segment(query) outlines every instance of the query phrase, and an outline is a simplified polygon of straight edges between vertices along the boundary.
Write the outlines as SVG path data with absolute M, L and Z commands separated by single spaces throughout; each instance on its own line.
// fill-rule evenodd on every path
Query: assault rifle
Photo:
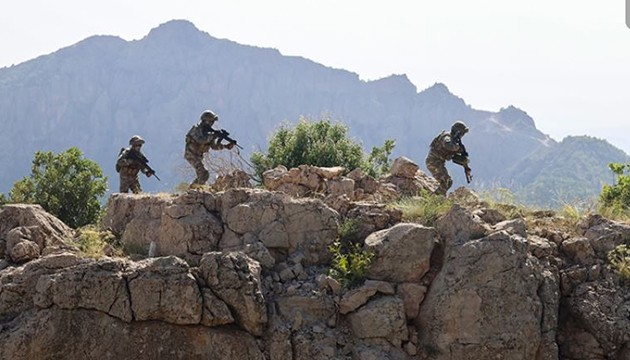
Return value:
M 143 154 L 135 152 L 136 151 L 129 151 L 127 155 L 127 157 L 140 163 L 147 172 L 148 175 L 152 175 L 159 181 L 161 181 L 159 177 L 156 175 L 155 170 L 154 170 L 148 165 L 148 161 L 149 161 Z
M 452 159 L 453 163 L 460 165 L 464 167 L 467 183 L 471 183 L 472 179 L 471 169 L 468 164 L 469 163 L 468 154 L 465 147 L 461 141 L 460 137 L 455 138 L 455 142 L 460 145 L 462 151 L 454 156 Z
M 228 132 L 224 129 L 217 130 L 210 128 L 206 131 L 212 134 L 217 137 L 221 140 L 225 140 L 227 142 L 231 144 L 234 144 L 237 148 L 242 149 L 243 149 L 237 142 L 237 141 L 231 138 L 229 132 Z

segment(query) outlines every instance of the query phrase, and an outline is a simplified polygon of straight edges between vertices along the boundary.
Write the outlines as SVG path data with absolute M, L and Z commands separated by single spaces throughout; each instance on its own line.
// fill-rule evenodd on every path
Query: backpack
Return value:
M 121 168 L 117 161 L 115 166 L 116 172 L 120 173 Z M 119 153 L 118 157 L 119 159 L 121 155 L 122 155 L 125 150 L 125 148 L 121 148 L 121 149 Z

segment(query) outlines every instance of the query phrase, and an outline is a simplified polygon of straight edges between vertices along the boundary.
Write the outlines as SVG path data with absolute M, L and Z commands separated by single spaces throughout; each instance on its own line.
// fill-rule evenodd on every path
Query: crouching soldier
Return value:
M 460 139 L 470 130 L 462 121 L 457 121 L 452 125 L 450 133 L 444 130 L 434 138 L 430 145 L 430 150 L 425 162 L 428 169 L 432 175 L 440 184 L 434 194 L 445 195 L 452 185 L 453 181 L 448 172 L 445 165 L 446 161 L 450 160 L 464 167 L 466 178 L 469 183 L 472 179 L 471 170 L 468 164 L 468 154 Z

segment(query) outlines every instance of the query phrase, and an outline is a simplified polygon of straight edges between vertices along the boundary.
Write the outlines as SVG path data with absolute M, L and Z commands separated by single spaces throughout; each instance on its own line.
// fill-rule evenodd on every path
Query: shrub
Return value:
M 317 121 L 308 121 L 305 117 L 300 117 L 299 122 L 293 127 L 286 125 L 281 126 L 272 136 L 269 141 L 267 153 L 255 152 L 251 157 L 251 161 L 254 167 L 256 180 L 261 181 L 263 172 L 281 165 L 290 169 L 303 165 L 310 165 L 324 167 L 341 166 L 350 171 L 359 167 L 372 176 L 377 176 L 389 169 L 390 163 L 389 156 L 394 147 L 394 140 L 387 140 L 383 146 L 373 148 L 369 156 L 363 153 L 362 146 L 349 138 L 348 129 L 345 125 L 339 123 L 333 124 L 328 118 Z
M 116 246 L 116 238 L 110 231 L 99 231 L 94 225 L 89 225 L 82 228 L 77 231 L 77 235 L 73 241 L 78 246 L 81 253 L 88 257 L 96 258 L 97 259 L 103 256 L 105 247 L 109 244 L 114 249 L 116 254 L 120 256 L 122 255 L 122 251 L 113 247 Z
M 619 245 L 608 253 L 608 258 L 609 262 L 614 270 L 619 274 L 622 279 L 626 280 L 630 280 L 630 247 L 627 245 Z
M 107 189 L 107 180 L 98 164 L 88 159 L 84 159 L 80 150 L 74 147 L 57 155 L 50 152 L 36 152 L 32 165 L 32 171 L 30 176 L 16 182 L 10 192 L 10 202 L 38 204 L 48 212 L 54 215 L 71 227 L 75 228 L 96 222 L 101 214 L 101 205 L 98 199 L 103 196 Z
M 375 256 L 374 252 L 370 250 L 363 250 L 361 243 L 350 243 L 344 244 L 339 240 L 328 247 L 333 257 L 331 267 L 329 271 L 329 275 L 337 280 L 345 288 L 351 288 L 359 285 L 365 280 L 369 267 Z
M 617 179 L 616 184 L 603 186 L 599 199 L 600 209 L 601 212 L 609 215 L 617 216 L 627 214 L 630 207 L 630 175 L 628 175 L 628 171 L 630 171 L 630 164 L 610 163 L 609 167 Z

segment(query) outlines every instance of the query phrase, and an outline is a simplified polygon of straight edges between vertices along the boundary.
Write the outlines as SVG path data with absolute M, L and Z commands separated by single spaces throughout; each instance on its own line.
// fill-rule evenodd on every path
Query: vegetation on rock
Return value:
M 54 215 L 71 227 L 75 228 L 96 222 L 101 214 L 101 205 L 99 200 L 105 193 L 107 189 L 107 178 L 103 176 L 103 172 L 100 166 L 94 161 L 84 158 L 82 153 L 78 148 L 74 147 L 58 154 L 47 152 L 37 151 L 33 159 L 31 175 L 20 180 L 15 183 L 9 194 L 11 203 L 20 203 L 39 204 L 48 212 Z
M 374 147 L 369 155 L 363 152 L 362 145 L 350 139 L 347 126 L 340 123 L 334 123 L 329 119 L 321 119 L 317 121 L 310 121 L 301 116 L 296 126 L 283 125 L 273 134 L 269 140 L 267 153 L 257 152 L 252 155 L 251 160 L 255 169 L 255 174 L 258 179 L 262 179 L 262 175 L 265 171 L 282 165 L 288 168 L 295 168 L 301 165 L 310 165 L 322 167 L 331 167 L 340 166 L 350 170 L 360 168 L 370 175 L 377 176 L 389 170 L 390 162 L 389 157 L 395 145 L 393 140 L 386 140 L 382 147 Z

